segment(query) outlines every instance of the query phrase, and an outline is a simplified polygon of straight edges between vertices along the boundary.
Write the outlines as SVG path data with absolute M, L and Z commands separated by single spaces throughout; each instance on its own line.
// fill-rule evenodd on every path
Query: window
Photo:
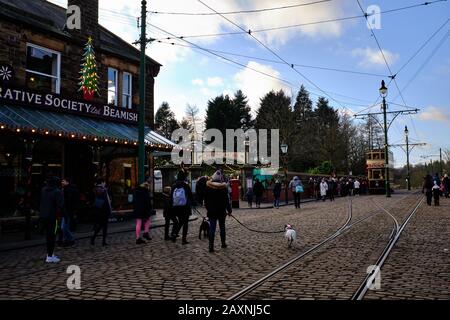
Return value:
M 27 44 L 26 71 L 26 84 L 28 88 L 38 90 L 47 91 L 59 94 L 60 90 L 61 77 L 60 76 L 60 68 L 61 56 L 58 52 L 32 44 Z
M 108 68 L 108 104 L 111 104 L 117 106 L 118 104 L 117 94 L 118 92 L 118 72 L 117 70 L 112 68 Z
M 125 108 L 131 109 L 132 107 L 132 78 L 131 74 L 125 72 L 123 73 L 122 94 L 122 107 Z

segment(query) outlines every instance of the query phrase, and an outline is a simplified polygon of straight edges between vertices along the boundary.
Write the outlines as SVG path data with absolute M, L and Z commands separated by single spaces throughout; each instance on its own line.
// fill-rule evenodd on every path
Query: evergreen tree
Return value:
M 176 120 L 175 115 L 171 110 L 169 105 L 167 102 L 163 102 L 160 107 L 157 111 L 155 117 L 155 130 L 166 138 L 171 139 L 172 132 L 180 127 Z

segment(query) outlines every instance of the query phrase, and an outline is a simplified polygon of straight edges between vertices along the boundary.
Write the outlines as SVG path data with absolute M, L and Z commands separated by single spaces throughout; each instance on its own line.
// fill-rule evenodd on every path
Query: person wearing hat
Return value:
M 209 182 L 208 180 L 205 192 L 205 205 L 210 223 L 209 238 L 209 252 L 214 252 L 214 243 L 217 221 L 219 222 L 221 242 L 222 242 L 222 248 L 227 248 L 226 239 L 225 222 L 227 211 L 229 216 L 232 212 L 227 185 L 224 181 L 222 173 L 220 171 L 216 171 Z
M 149 182 L 144 182 L 136 188 L 133 198 L 133 204 L 134 208 L 133 212 L 136 220 L 136 244 L 144 244 L 147 242 L 141 238 L 141 230 L 143 222 L 144 224 L 144 231 L 143 238 L 147 240 L 152 240 L 149 234 L 149 230 L 151 222 L 150 218 L 152 210 L 150 195 L 149 191 L 150 187 Z
M 189 243 L 187 240 L 188 227 L 189 217 L 191 213 L 191 208 L 193 201 L 193 197 L 191 189 L 186 182 L 186 174 L 182 169 L 177 175 L 177 180 L 172 187 L 171 193 L 170 202 L 172 206 L 173 213 L 178 219 L 178 224 L 173 227 L 171 238 L 173 242 L 176 242 L 176 238 L 180 231 L 183 227 L 182 236 L 182 244 L 184 245 Z

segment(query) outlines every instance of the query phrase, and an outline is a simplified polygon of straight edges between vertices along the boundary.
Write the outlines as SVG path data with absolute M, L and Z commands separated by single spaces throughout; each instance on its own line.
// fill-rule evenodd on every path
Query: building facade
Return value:
M 107 180 L 113 200 L 114 209 L 126 209 L 129 205 L 129 195 L 137 182 L 137 159 L 139 87 L 139 50 L 118 37 L 99 24 L 99 0 L 68 0 L 68 6 L 74 5 L 80 7 L 81 29 L 70 29 L 67 25 L 67 10 L 44 0 L 0 0 L 0 204 L 0 217 L 13 214 L 19 200 L 27 199 L 33 207 L 37 207 L 39 200 L 39 191 L 48 176 L 67 178 L 79 186 L 83 201 L 87 201 L 96 177 L 103 177 Z M 145 117 L 146 127 L 146 143 L 148 154 L 148 168 L 152 168 L 151 151 L 169 151 L 173 144 L 153 131 L 154 115 L 154 83 L 162 65 L 147 56 Z M 96 78 L 97 93 L 81 90 L 82 70 L 90 70 L 90 77 L 86 82 L 91 83 Z M 87 53 L 96 60 L 86 60 Z M 153 169 L 146 172 L 151 178 Z

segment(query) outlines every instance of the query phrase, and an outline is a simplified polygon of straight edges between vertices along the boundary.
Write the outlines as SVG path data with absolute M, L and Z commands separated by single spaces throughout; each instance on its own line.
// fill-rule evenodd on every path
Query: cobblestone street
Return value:
M 0 299 L 226 299 L 299 254 L 307 250 L 333 233 L 345 223 L 348 217 L 348 198 L 340 198 L 333 202 L 313 202 L 302 204 L 300 211 L 291 206 L 274 209 L 249 210 L 245 209 L 235 210 L 233 215 L 248 227 L 264 231 L 281 231 L 286 223 L 294 225 L 299 238 L 292 249 L 288 249 L 282 233 L 256 233 L 246 230 L 231 217 L 227 219 L 228 249 L 220 249 L 220 241 L 217 233 L 215 254 L 208 253 L 207 239 L 198 240 L 198 230 L 201 219 L 191 222 L 188 246 L 163 240 L 163 228 L 152 229 L 153 240 L 145 245 L 135 245 L 133 232 L 109 235 L 109 246 L 104 248 L 99 245 L 92 247 L 87 239 L 80 240 L 74 248 L 58 249 L 57 254 L 63 259 L 59 265 L 48 265 L 44 264 L 45 248 L 40 246 L 1 253 Z M 392 221 L 387 214 L 377 208 L 376 203 L 391 212 L 401 223 L 422 194 L 396 194 L 390 199 L 380 196 L 354 197 L 352 222 L 358 222 L 338 237 L 253 291 L 245 299 L 349 299 L 364 278 L 368 266 L 374 263 L 388 241 L 392 226 Z M 366 299 L 396 299 L 415 298 L 450 299 L 450 261 L 449 242 L 450 202 L 443 198 L 441 207 L 429 207 L 423 204 L 404 232 L 382 270 L 381 290 L 368 292 Z M 69 275 L 65 272 L 70 264 L 81 267 L 81 290 L 68 290 L 66 284 Z

